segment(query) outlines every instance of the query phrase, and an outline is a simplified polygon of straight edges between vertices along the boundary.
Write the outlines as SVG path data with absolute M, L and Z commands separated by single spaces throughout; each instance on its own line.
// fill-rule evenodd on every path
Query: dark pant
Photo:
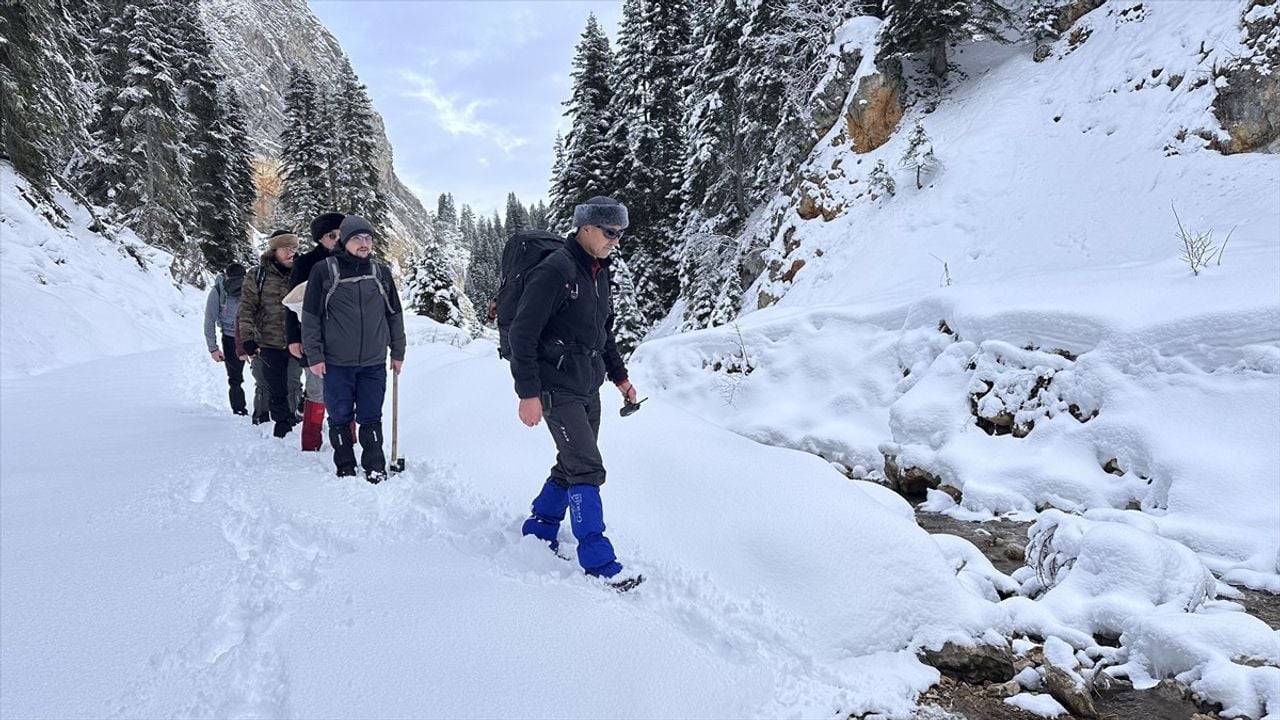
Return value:
M 551 480 L 564 487 L 581 484 L 599 486 L 604 484 L 606 473 L 597 443 L 601 416 L 601 406 L 598 392 L 585 396 L 556 390 L 542 393 L 543 413 L 557 449 L 556 463 L 550 471 Z
M 289 373 L 291 356 L 286 349 L 260 348 L 260 354 L 269 397 L 270 418 L 277 423 L 294 424 L 296 417 L 295 408 L 290 406 L 289 387 Z
M 385 365 L 359 367 L 326 365 L 326 373 L 324 377 L 324 402 L 328 415 L 329 427 L 349 425 L 354 418 L 360 425 L 379 423 L 386 391 L 387 369 Z
M 358 440 L 362 450 L 361 465 L 372 478 L 385 476 L 386 464 L 382 446 L 381 412 L 386 389 L 387 369 L 385 365 L 358 367 L 326 365 L 323 387 L 324 393 L 324 407 L 328 411 L 331 443 L 334 447 L 334 461 L 340 475 L 353 474 L 355 461 L 350 425 L 353 419 L 359 423 Z
M 222 335 L 222 348 L 226 373 L 228 378 L 230 406 L 234 413 L 243 415 L 247 413 L 246 402 L 246 397 L 242 386 L 244 378 L 243 372 L 245 363 L 236 355 L 234 336 Z

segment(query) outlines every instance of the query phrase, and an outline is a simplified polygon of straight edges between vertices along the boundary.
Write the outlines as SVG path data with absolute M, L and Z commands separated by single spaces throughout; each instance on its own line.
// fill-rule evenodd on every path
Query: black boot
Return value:
M 341 426 L 330 426 L 329 431 L 329 437 L 330 443 L 333 448 L 333 456 L 337 476 L 341 477 L 356 476 L 354 445 L 349 424 Z
M 290 433 L 294 426 L 293 423 L 286 421 L 277 421 L 274 426 L 273 433 L 274 437 L 279 438 L 284 438 Z
M 257 425 L 264 424 L 270 421 L 269 414 L 265 413 L 261 414 L 254 414 L 252 417 L 252 424 Z
M 361 462 L 366 474 L 366 479 L 370 482 L 376 484 L 386 478 L 386 461 L 382 445 L 383 439 L 381 422 L 359 425 L 358 433 L 360 445 L 362 449 Z

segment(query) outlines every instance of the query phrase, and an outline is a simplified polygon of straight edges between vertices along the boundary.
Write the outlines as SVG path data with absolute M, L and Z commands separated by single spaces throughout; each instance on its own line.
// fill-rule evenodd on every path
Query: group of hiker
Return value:
M 406 348 L 402 306 L 389 267 L 373 258 L 373 244 L 380 234 L 361 216 L 324 213 L 310 223 L 313 249 L 298 257 L 298 236 L 282 231 L 273 235 L 252 274 L 233 262 L 218 279 L 206 305 L 205 334 L 212 360 L 226 363 L 231 409 L 240 416 L 249 414 L 242 385 L 244 361 L 251 361 L 256 387 L 252 417 L 255 424 L 274 420 L 273 435 L 283 439 L 301 422 L 303 451 L 321 450 L 323 417 L 328 413 L 328 435 L 338 476 L 356 476 L 354 445 L 359 442 L 365 478 L 374 484 L 386 478 L 381 415 L 386 386 L 388 353 L 393 373 L 401 372 Z M 605 529 L 600 489 L 607 476 L 598 445 L 601 411 L 599 389 L 607 377 L 618 388 L 628 411 L 638 408 L 637 394 L 614 340 L 609 258 L 629 224 L 627 208 L 612 198 L 597 196 L 574 208 L 572 234 L 556 241 L 528 267 L 509 273 L 510 248 L 531 246 L 518 235 L 508 241 L 499 298 L 510 306 L 505 321 L 499 312 L 502 354 L 509 362 L 518 400 L 517 415 L 522 424 L 533 428 L 545 418 L 557 450 L 556 461 L 535 498 L 521 534 L 537 537 L 558 553 L 560 526 L 568 513 L 580 564 L 587 574 L 604 578 L 614 589 L 629 590 L 644 579 L 639 575 L 625 576 Z M 306 282 L 299 313 L 285 307 L 286 296 Z M 215 325 L 222 327 L 221 343 L 215 335 Z M 305 371 L 305 398 L 299 377 Z
M 206 303 L 204 335 L 213 361 L 226 363 L 231 410 L 237 415 L 249 415 L 243 384 L 243 364 L 250 361 L 255 382 L 252 421 L 257 424 L 273 422 L 273 436 L 284 439 L 301 423 L 301 450 L 321 451 L 326 410 L 329 416 L 328 435 L 338 476 L 357 476 L 355 449 L 357 438 L 361 448 L 360 464 L 368 481 L 376 484 L 387 477 L 381 414 L 386 387 L 388 351 L 393 372 L 400 373 L 406 348 L 402 306 L 389 267 L 371 257 L 377 232 L 362 216 L 326 213 L 314 218 L 309 227 L 314 248 L 298 257 L 299 237 L 287 231 L 274 232 L 251 274 L 239 263 L 230 263 L 216 280 Z M 285 305 L 287 297 L 305 283 L 297 312 Z

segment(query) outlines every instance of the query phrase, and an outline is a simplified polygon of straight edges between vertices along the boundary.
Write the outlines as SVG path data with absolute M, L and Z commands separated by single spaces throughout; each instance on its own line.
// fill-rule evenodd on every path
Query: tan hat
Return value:
M 273 251 L 282 248 L 289 247 L 298 248 L 300 244 L 299 238 L 296 235 L 287 233 L 273 236 L 270 240 L 268 246 L 268 251 Z

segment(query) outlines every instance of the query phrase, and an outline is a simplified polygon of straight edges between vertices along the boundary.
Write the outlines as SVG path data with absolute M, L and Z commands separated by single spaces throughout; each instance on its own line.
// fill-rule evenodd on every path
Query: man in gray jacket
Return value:
M 302 331 L 304 354 L 311 363 L 310 370 L 324 379 L 324 400 L 328 415 L 329 433 L 337 476 L 356 476 L 351 420 L 359 424 L 358 439 L 362 449 L 361 464 L 370 483 L 377 483 L 386 478 L 381 412 L 386 390 L 388 349 L 394 373 L 401 372 L 406 346 L 402 308 L 389 267 L 372 259 L 372 248 L 376 233 L 370 222 L 359 216 L 349 214 L 341 221 L 339 241 L 332 255 L 312 268 L 303 302 Z
M 247 415 L 246 398 L 243 387 L 244 358 L 241 349 L 237 347 L 235 333 L 236 318 L 241 296 L 241 290 L 246 273 L 245 267 L 239 263 L 233 262 L 226 267 L 224 272 L 217 277 L 207 299 L 204 320 L 204 333 L 207 346 L 214 362 L 224 362 L 229 386 L 229 400 L 233 413 L 237 415 Z

